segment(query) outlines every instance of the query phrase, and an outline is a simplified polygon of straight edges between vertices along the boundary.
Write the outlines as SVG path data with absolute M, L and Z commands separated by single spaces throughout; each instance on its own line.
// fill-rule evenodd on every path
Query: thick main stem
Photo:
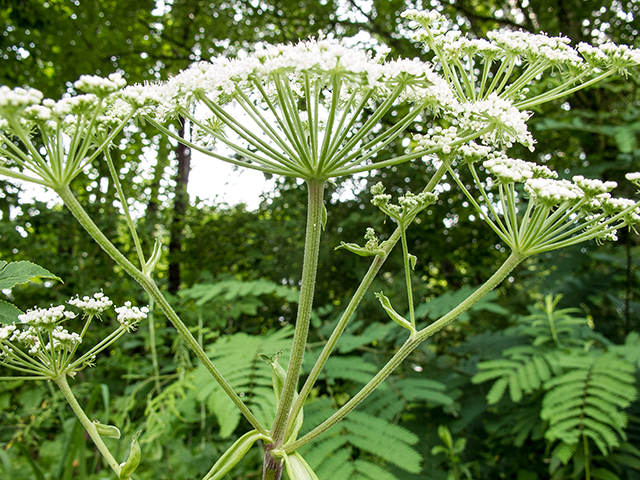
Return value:
M 114 472 L 119 476 L 120 474 L 120 466 L 103 441 L 94 424 L 87 416 L 73 394 L 67 382 L 66 374 L 63 374 L 53 379 L 58 386 L 77 417 L 94 442 L 100 452 Z
M 322 229 L 324 180 L 320 179 L 311 179 L 307 181 L 308 191 L 308 205 L 307 222 L 300 297 L 293 343 L 286 377 L 271 432 L 274 448 L 278 448 L 284 441 L 286 427 L 301 369 L 308 334 L 314 295 L 321 233 Z M 265 475 L 267 475 L 267 470 L 270 454 L 268 449 L 265 455 Z
M 220 373 L 193 336 L 186 325 L 182 321 L 164 297 L 153 280 L 145 275 L 130 262 L 108 239 L 100 230 L 78 202 L 68 186 L 63 186 L 55 190 L 77 220 L 109 256 L 129 274 L 134 280 L 140 284 L 161 309 L 165 315 L 174 326 L 189 347 L 249 422 L 258 432 L 267 436 L 267 432 Z

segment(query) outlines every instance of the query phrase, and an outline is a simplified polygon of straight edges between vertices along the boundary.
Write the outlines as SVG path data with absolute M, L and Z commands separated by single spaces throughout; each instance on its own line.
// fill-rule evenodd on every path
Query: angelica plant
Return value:
M 410 11 L 404 15 L 420 27 L 414 37 L 435 55 L 432 63 L 401 59 L 392 61 L 338 41 L 321 38 L 290 45 L 262 46 L 241 60 L 218 57 L 195 65 L 165 82 L 126 87 L 117 73 L 106 79 L 83 77 L 73 86 L 87 93 L 50 101 L 33 89 L 0 89 L 1 174 L 51 187 L 98 244 L 145 289 L 198 359 L 253 427 L 214 463 L 205 480 L 220 479 L 236 465 L 258 439 L 265 443 L 263 479 L 280 479 L 285 468 L 292 480 L 318 478 L 297 450 L 342 420 L 384 381 L 417 346 L 457 318 L 503 281 L 520 262 L 532 255 L 589 240 L 615 240 L 616 230 L 634 226 L 640 219 L 637 201 L 611 198 L 612 183 L 575 177 L 573 182 L 559 180 L 549 168 L 509 157 L 505 150 L 517 143 L 535 151 L 535 140 L 526 126 L 533 108 L 640 65 L 640 52 L 629 47 L 612 45 L 571 47 L 567 38 L 508 31 L 490 32 L 487 40 L 462 37 L 439 13 Z M 163 250 L 157 241 L 151 252 L 145 252 L 110 152 L 121 130 L 134 119 L 154 126 L 162 133 L 211 158 L 271 174 L 302 179 L 308 191 L 305 245 L 295 331 L 286 369 L 273 362 L 276 412 L 271 425 L 262 424 L 222 375 L 151 278 Z M 418 159 L 433 163 L 435 170 L 421 192 L 404 194 L 395 203 L 380 184 L 372 188 L 373 203 L 398 227 L 382 244 L 372 229 L 367 229 L 365 247 L 346 242 L 339 246 L 371 260 L 371 264 L 302 386 L 298 389 L 312 311 L 320 242 L 327 217 L 324 196 L 325 182 Z M 455 179 L 480 216 L 512 251 L 508 258 L 485 283 L 447 314 L 418 330 L 413 305 L 411 270 L 418 259 L 409 252 L 405 232 L 437 197 L 438 185 L 447 173 Z M 396 243 L 401 242 L 410 318 L 398 312 L 383 292 L 377 293 L 383 312 L 408 331 L 406 341 L 363 389 L 332 416 L 298 439 L 304 405 L 337 342 Z M 138 261 L 132 263 L 99 229 L 72 193 L 68 184 L 96 160 L 106 162 L 123 209 Z M 413 136 L 413 143 L 401 155 L 383 159 L 381 154 L 415 124 L 425 125 L 426 133 Z M 41 348 L 45 339 L 39 339 L 37 351 L 56 368 L 56 377 L 62 384 L 80 364 L 56 363 Z M 49 344 L 59 343 L 63 359 L 74 349 L 72 339 L 48 326 Z M 455 168 L 469 167 L 476 187 L 467 189 Z M 117 317 L 142 319 L 144 313 L 127 306 Z M 391 126 L 382 119 L 391 111 L 403 112 Z M 487 176 L 483 179 L 475 165 L 482 161 Z M 184 137 L 170 123 L 183 122 Z M 28 372 L 43 372 L 34 359 Z M 639 173 L 628 177 L 638 184 Z M 20 359 L 32 358 L 21 350 Z
M 0 327 L 0 365 L 14 371 L 17 375 L 9 378 L 19 378 L 27 380 L 50 380 L 56 383 L 75 414 L 86 430 L 109 465 L 120 478 L 124 478 L 121 471 L 126 463 L 119 464 L 103 441 L 102 436 L 120 438 L 120 431 L 115 427 L 90 420 L 75 397 L 68 383 L 68 377 L 74 378 L 78 372 L 94 364 L 98 355 L 126 333 L 135 330 L 139 322 L 147 317 L 148 308 L 132 306 L 130 302 L 116 309 L 118 326 L 114 331 L 75 358 L 78 348 L 82 344 L 92 320 L 100 317 L 113 306 L 113 302 L 100 291 L 91 297 L 87 296 L 72 298 L 67 303 L 83 311 L 84 323 L 80 333 L 70 331 L 63 327 L 64 322 L 75 320 L 79 315 L 67 310 L 65 305 L 52 306 L 48 309 L 34 308 L 18 316 L 18 322 Z M 135 461 L 135 457 L 131 457 L 131 461 Z

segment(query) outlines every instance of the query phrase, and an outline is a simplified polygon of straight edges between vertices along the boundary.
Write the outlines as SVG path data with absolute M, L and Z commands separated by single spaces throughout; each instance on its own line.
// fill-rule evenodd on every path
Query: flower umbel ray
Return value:
M 529 255 L 545 252 L 593 239 L 599 242 L 606 240 L 617 240 L 616 231 L 625 227 L 633 228 L 640 222 L 640 203 L 629 199 L 612 197 L 610 191 L 617 186 L 616 182 L 605 182 L 595 179 L 586 179 L 582 176 L 574 176 L 572 181 L 556 179 L 557 174 L 546 167 L 516 159 L 512 159 L 503 154 L 495 153 L 482 163 L 489 175 L 486 181 L 481 180 L 474 166 L 475 156 L 468 164 L 481 197 L 476 199 L 466 188 L 451 168 L 450 172 L 480 215 L 498 235 L 513 251 Z
M 292 45 L 269 46 L 242 60 L 215 59 L 210 63 L 200 63 L 162 84 L 151 86 L 160 100 L 157 106 L 144 112 L 145 118 L 166 133 L 176 135 L 163 125 L 167 119 L 178 117 L 188 120 L 192 126 L 190 146 L 213 157 L 266 172 L 298 177 L 325 179 L 349 173 L 349 168 L 364 165 L 376 168 L 375 156 L 398 137 L 426 109 L 437 112 L 458 107 L 445 81 L 423 62 L 404 60 L 382 62 L 360 49 L 348 47 L 339 42 L 320 39 Z M 390 126 L 384 124 L 383 117 L 401 106 L 404 113 Z M 238 156 L 234 160 L 216 152 L 216 142 L 230 149 Z

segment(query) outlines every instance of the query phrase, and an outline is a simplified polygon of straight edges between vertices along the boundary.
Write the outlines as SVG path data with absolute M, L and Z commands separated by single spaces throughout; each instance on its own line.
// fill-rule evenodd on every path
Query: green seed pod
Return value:
M 247 453 L 256 441 L 260 439 L 268 442 L 272 439 L 254 430 L 252 430 L 241 437 L 222 455 L 203 479 L 204 480 L 218 480 L 224 477 Z
M 290 455 L 286 455 L 284 459 L 285 467 L 289 476 L 290 480 L 319 480 L 317 476 L 298 452 L 295 452 Z
M 140 432 L 136 432 L 133 436 L 128 459 L 125 463 L 121 465 L 119 480 L 130 480 L 131 476 L 137 468 L 140 462 L 141 454 L 141 449 L 139 445 L 138 438 Z
M 120 439 L 121 434 L 118 428 L 114 426 L 110 425 L 105 425 L 94 419 L 94 425 L 97 431 L 101 436 L 111 438 Z

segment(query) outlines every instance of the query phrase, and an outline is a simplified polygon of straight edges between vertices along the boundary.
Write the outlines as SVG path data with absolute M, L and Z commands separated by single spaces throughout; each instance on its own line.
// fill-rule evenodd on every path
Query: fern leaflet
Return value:
M 599 357 L 589 356 L 565 356 L 560 359 L 560 364 L 567 369 L 566 373 L 547 381 L 544 386 L 548 391 L 543 400 L 541 418 L 549 421 L 550 427 L 544 436 L 550 441 L 561 440 L 569 445 L 578 443 L 583 435 L 592 439 L 605 456 L 612 449 L 620 446 L 620 439 L 627 439 L 624 431 L 628 420 L 626 415 L 622 410 L 628 407 L 636 397 L 637 392 L 635 386 L 634 367 L 611 353 Z

